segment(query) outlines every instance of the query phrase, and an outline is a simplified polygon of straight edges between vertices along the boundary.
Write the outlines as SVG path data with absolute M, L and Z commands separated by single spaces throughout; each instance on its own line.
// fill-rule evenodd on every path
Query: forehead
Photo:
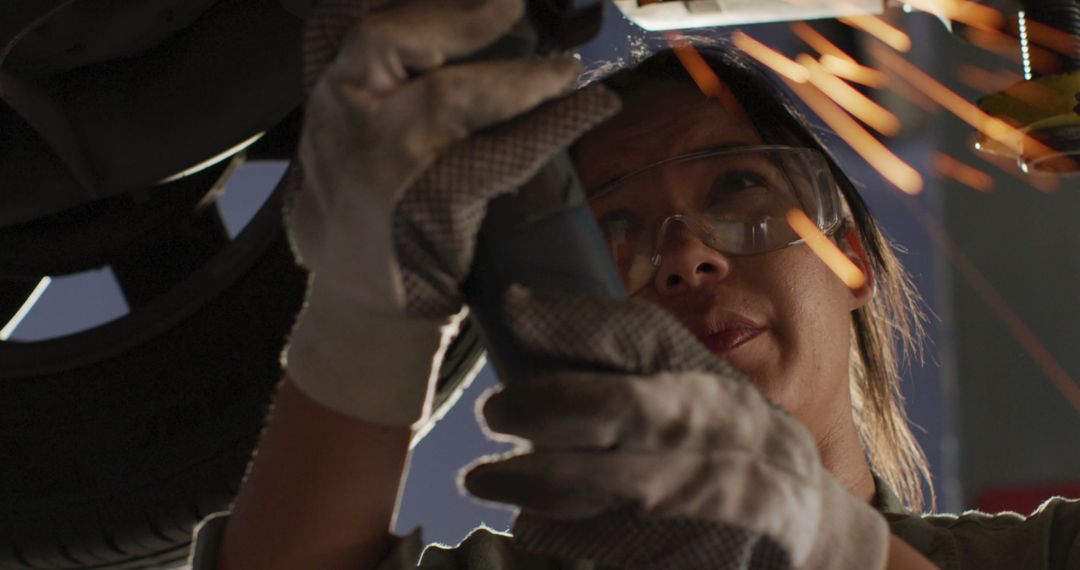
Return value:
M 720 102 L 704 97 L 694 86 L 672 80 L 651 83 L 622 94 L 623 106 L 620 113 L 583 136 L 573 148 L 572 155 L 583 185 L 588 191 L 613 179 L 658 161 L 711 147 L 730 145 L 756 145 L 765 142 L 743 110 L 725 108 Z

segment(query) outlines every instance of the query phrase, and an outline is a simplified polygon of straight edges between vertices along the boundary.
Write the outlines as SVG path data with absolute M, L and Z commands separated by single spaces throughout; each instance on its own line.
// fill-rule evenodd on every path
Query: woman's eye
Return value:
M 768 185 L 766 181 L 762 176 L 752 172 L 734 172 L 723 175 L 716 180 L 713 186 L 713 192 L 721 196 L 740 192 L 746 190 L 756 188 L 766 188 Z
M 709 202 L 704 211 L 716 219 L 744 223 L 756 223 L 773 214 L 777 203 L 777 194 L 773 190 L 768 178 L 758 173 L 744 170 L 726 173 L 715 180 L 709 198 Z

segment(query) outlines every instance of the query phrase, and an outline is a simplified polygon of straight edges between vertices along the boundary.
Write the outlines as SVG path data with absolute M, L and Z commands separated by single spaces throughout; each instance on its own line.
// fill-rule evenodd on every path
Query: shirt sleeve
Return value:
M 1053 497 L 1027 517 L 1011 512 L 993 514 L 971 511 L 958 515 L 915 515 L 908 513 L 885 513 L 893 533 L 921 552 L 944 570 L 1080 570 L 1080 501 Z

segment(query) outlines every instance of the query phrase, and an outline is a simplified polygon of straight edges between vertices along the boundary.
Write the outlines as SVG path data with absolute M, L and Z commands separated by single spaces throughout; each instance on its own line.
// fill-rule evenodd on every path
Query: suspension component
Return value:
M 1025 79 L 1000 92 L 982 98 L 978 103 L 981 109 L 1017 128 L 1037 142 L 1023 145 L 1020 152 L 986 135 L 980 135 L 975 142 L 978 150 L 1015 158 L 1023 172 L 1070 173 L 1080 171 L 1080 4 L 1075 0 L 1022 0 L 1022 9 L 1016 15 L 1015 32 L 1019 39 Z M 1059 66 L 1053 73 L 1044 73 L 1032 66 L 1033 54 L 1039 44 L 1049 46 L 1057 53 Z

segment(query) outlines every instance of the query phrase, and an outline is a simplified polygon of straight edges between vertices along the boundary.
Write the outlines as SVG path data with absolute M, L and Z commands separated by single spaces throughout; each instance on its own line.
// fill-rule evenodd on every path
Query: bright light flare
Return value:
M 876 16 L 870 15 L 857 15 L 838 18 L 842 22 L 848 25 L 861 30 L 875 37 L 887 45 L 900 52 L 908 52 L 911 48 L 911 39 L 907 34 Z
M 820 59 L 821 65 L 832 74 L 852 82 L 874 88 L 881 88 L 888 84 L 888 77 L 883 73 L 875 69 L 829 54 L 824 54 Z
M 733 44 L 751 57 L 790 81 L 802 84 L 809 80 L 809 73 L 807 69 L 775 50 L 758 41 L 741 31 L 736 31 L 731 37 Z
M 817 87 L 821 92 L 827 95 L 847 111 L 880 133 L 887 136 L 894 136 L 899 132 L 901 124 L 896 116 L 843 81 L 830 73 L 819 63 L 807 54 L 800 54 L 795 60 L 808 70 L 811 83 Z
M 825 123 L 880 174 L 904 193 L 914 195 L 922 191 L 924 182 L 922 176 L 913 168 L 898 157 L 867 131 L 816 87 L 788 81 L 788 85 Z
M 960 183 L 970 187 L 980 192 L 988 192 L 992 190 L 994 185 L 994 178 L 982 171 L 958 160 L 942 152 L 937 152 L 933 159 L 934 170 L 941 176 L 950 178 Z
M 867 280 L 864 272 L 827 237 L 807 216 L 801 209 L 793 208 L 786 213 L 786 219 L 790 227 L 803 239 L 806 244 L 844 284 L 853 290 L 862 289 L 866 284 Z
M 871 50 L 876 52 L 876 58 L 883 63 L 899 76 L 965 122 L 1018 155 L 1044 156 L 1055 153 L 1050 148 L 1000 119 L 989 115 L 915 66 L 898 55 L 872 45 Z

